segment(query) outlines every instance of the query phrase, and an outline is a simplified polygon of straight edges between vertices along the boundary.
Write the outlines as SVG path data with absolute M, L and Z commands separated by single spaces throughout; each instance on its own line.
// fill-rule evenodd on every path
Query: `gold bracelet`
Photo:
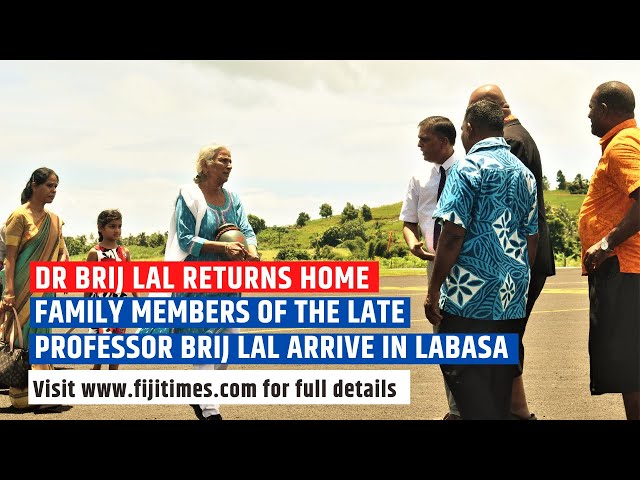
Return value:
M 3 295 L 3 298 L 15 298 L 15 295 L 10 295 L 7 294 Z

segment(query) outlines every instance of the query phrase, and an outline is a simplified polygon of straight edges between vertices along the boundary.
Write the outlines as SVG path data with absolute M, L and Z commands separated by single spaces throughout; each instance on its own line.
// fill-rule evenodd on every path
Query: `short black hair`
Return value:
M 438 136 L 447 138 L 452 146 L 455 145 L 456 135 L 456 129 L 450 119 L 442 116 L 430 116 L 421 121 L 418 126 L 420 127 L 424 127 Z
M 501 106 L 493 101 L 484 99 L 476 102 L 468 106 L 465 113 L 465 121 L 469 122 L 475 127 L 488 132 L 502 133 L 504 128 L 504 113 Z

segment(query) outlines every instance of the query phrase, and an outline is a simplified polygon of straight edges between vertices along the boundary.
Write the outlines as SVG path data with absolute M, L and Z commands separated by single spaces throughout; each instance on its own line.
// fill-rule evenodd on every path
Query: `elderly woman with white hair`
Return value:
M 220 261 L 224 260 L 247 261 L 258 261 L 257 240 L 238 194 L 222 187 L 228 181 L 232 168 L 231 152 L 226 146 L 211 144 L 201 148 L 196 161 L 196 176 L 193 183 L 180 187 L 171 219 L 165 254 L 165 261 Z M 138 333 L 191 333 L 195 334 L 214 333 L 238 333 L 236 328 L 213 328 L 209 329 L 195 328 L 176 329 L 166 328 L 141 328 Z M 218 404 L 203 404 L 191 406 L 199 420 L 222 420 Z M 220 228 L 226 224 L 234 224 L 242 233 L 247 242 L 215 240 Z M 240 292 L 178 292 L 171 295 L 182 297 L 240 297 Z M 193 366 L 197 369 L 227 369 L 227 364 L 202 364 Z

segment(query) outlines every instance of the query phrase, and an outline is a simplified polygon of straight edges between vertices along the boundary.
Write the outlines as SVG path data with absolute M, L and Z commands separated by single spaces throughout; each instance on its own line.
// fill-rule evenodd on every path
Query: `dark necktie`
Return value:
M 439 200 L 445 185 L 446 179 L 446 172 L 444 167 L 440 166 L 440 178 L 437 195 L 437 200 Z M 439 237 L 441 232 L 441 227 L 440 223 L 436 221 L 434 228 L 433 246 L 434 250 L 436 250 L 438 242 Z

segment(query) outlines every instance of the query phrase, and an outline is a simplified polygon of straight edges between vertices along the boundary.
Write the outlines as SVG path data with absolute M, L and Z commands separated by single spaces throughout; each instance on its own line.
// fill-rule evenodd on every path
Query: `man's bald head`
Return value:
M 609 81 L 598 86 L 594 92 L 589 103 L 589 112 L 588 117 L 591 121 L 591 133 L 601 138 L 615 126 L 627 120 L 634 118 L 635 100 L 633 92 L 629 86 L 619 81 Z
M 502 91 L 497 85 L 491 84 L 485 84 L 475 89 L 472 93 L 469 100 L 468 105 L 478 102 L 480 100 L 490 100 L 502 107 L 505 117 L 511 114 L 510 107 L 506 100 Z
M 594 101 L 606 104 L 609 110 L 625 118 L 634 118 L 635 100 L 633 92 L 629 86 L 619 81 L 609 81 L 598 86 L 594 94 Z

